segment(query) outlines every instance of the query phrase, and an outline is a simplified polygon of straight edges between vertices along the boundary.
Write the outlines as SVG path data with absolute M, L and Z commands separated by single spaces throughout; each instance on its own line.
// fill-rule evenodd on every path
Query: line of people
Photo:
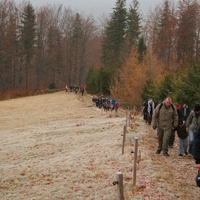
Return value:
M 84 91 L 84 87 L 80 86 L 79 87 L 74 84 L 75 85 L 70 85 L 69 89 L 67 85 L 65 87 L 66 92 L 70 91 L 71 92 L 75 92 L 77 95 L 78 90 L 82 95 L 83 97 Z
M 188 153 L 194 158 L 198 172 L 197 171 L 196 182 L 197 186 L 200 187 L 200 104 L 195 104 L 194 109 L 190 110 L 185 103 L 182 108 L 181 106 L 175 107 L 172 103 L 172 98 L 168 97 L 157 106 L 153 112 L 152 123 L 153 129 L 157 129 L 158 141 L 158 147 L 156 153 L 160 154 L 162 150 L 164 156 L 169 156 L 168 152 L 168 148 L 170 144 L 170 138 L 172 134 L 176 131 L 179 138 L 179 156 L 188 155 Z M 171 140 L 174 141 L 173 137 Z M 187 148 L 189 144 L 189 149 Z
M 117 112 L 119 107 L 119 103 L 115 100 L 117 99 L 112 98 L 114 99 L 110 98 L 107 98 L 102 95 L 103 96 L 97 97 L 93 97 L 92 100 L 93 104 L 95 104 L 99 109 L 103 108 L 105 112 L 106 111 L 111 111 L 115 110 L 115 112 Z
M 194 145 L 195 138 L 199 129 L 200 123 L 200 104 L 196 104 L 191 112 L 187 104 L 183 104 L 183 106 L 177 105 L 173 105 L 171 97 L 166 97 L 163 102 L 159 102 L 157 106 L 154 104 L 153 99 L 149 99 L 143 103 L 143 117 L 146 123 L 150 125 L 152 124 L 153 129 L 157 130 L 158 143 L 158 147 L 156 153 L 160 154 L 162 150 L 164 156 L 169 156 L 168 151 L 169 147 L 173 148 L 175 137 L 176 132 L 179 139 L 179 156 L 188 155 L 195 157 L 197 148 Z M 199 148 L 199 164 L 200 162 L 200 147 Z M 200 146 L 200 142 L 199 145 Z

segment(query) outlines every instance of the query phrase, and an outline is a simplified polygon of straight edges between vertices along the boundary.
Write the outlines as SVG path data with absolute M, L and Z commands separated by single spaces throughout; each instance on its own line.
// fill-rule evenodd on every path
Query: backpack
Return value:
M 159 110 L 160 112 L 161 107 L 162 109 L 163 103 L 164 102 L 160 103 Z M 170 105 L 172 108 L 174 112 L 175 109 L 173 104 Z
M 149 99 L 143 102 L 144 110 L 143 110 L 145 114 L 147 111 L 148 103 Z
M 173 111 L 173 116 L 174 114 L 175 109 L 173 104 L 169 105 L 172 107 Z M 158 114 L 163 105 L 163 101 L 162 103 L 160 103 L 159 109 Z
M 199 169 L 196 177 L 196 183 L 199 188 L 200 186 L 200 172 Z
M 115 108 L 119 108 L 119 105 L 116 101 L 115 106 Z

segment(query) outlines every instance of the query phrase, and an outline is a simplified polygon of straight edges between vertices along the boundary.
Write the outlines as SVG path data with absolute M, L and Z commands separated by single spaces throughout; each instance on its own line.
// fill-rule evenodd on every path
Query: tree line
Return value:
M 140 12 L 139 2 L 135 0 L 127 7 L 126 0 L 117 0 L 112 12 L 109 17 L 104 19 L 101 25 L 96 23 L 93 17 L 74 12 L 70 8 L 66 8 L 61 5 L 48 5 L 34 9 L 32 5 L 28 2 L 16 5 L 14 1 L 4 0 L 0 2 L 0 91 L 23 90 L 27 91 L 34 90 L 41 88 L 64 88 L 65 85 L 85 85 L 87 92 L 95 94 L 108 94 L 130 105 L 139 105 L 145 99 L 150 97 L 156 100 L 162 99 L 167 95 L 173 96 L 175 101 L 186 101 L 192 103 L 200 100 L 198 95 L 194 95 L 195 91 L 199 91 L 200 87 L 198 82 L 200 52 L 199 48 L 200 34 L 200 4 L 199 0 L 183 0 L 179 1 L 165 0 L 153 10 L 149 11 L 148 15 L 144 18 Z M 196 81 L 194 85 L 194 77 Z
M 95 86 L 100 85 L 99 92 L 109 92 L 113 96 L 130 105 L 140 105 L 145 99 L 152 98 L 157 102 L 164 99 L 168 95 L 172 96 L 174 101 L 178 103 L 187 103 L 192 106 L 195 102 L 200 101 L 200 97 L 197 91 L 200 91 L 199 73 L 200 63 L 200 52 L 199 48 L 200 34 L 200 2 L 195 0 L 183 0 L 179 1 L 165 0 L 153 10 L 151 10 L 144 21 L 139 11 L 139 2 L 134 0 L 128 11 L 126 8 L 126 0 L 118 0 L 115 7 L 110 20 L 105 29 L 105 33 L 102 42 L 102 66 L 99 70 L 91 69 L 88 80 L 88 86 L 92 92 Z M 92 85 L 90 81 L 96 76 L 97 83 Z
M 89 17 L 73 12 L 70 8 L 66 8 L 61 5 L 48 5 L 35 9 L 33 7 L 29 2 L 23 2 L 22 4 L 16 5 L 14 1 L 6 0 L 0 1 L 0 87 L 0 91 L 22 90 L 27 91 L 43 88 L 64 88 L 66 84 L 70 84 L 83 85 L 88 71 L 88 66 L 94 66 L 100 64 L 100 52 L 98 47 L 100 42 L 100 33 L 93 18 Z

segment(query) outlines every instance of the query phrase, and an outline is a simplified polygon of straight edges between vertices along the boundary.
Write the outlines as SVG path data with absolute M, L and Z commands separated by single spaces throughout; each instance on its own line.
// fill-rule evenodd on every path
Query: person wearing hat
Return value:
M 179 156 L 188 155 L 187 149 L 188 147 L 188 131 L 187 133 L 186 128 L 185 121 L 181 120 L 179 120 L 178 126 L 176 130 L 177 130 L 177 132 L 179 139 Z
M 186 121 L 186 130 L 188 131 L 189 137 L 189 154 L 192 155 L 193 155 L 193 145 L 195 134 L 196 134 L 198 125 L 200 125 L 200 104 L 196 104 L 194 107 L 194 110 L 191 111 Z

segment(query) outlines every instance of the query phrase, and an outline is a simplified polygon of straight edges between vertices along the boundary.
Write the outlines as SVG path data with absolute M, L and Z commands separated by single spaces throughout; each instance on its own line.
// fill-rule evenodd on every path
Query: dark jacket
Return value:
M 179 117 L 180 115 L 180 119 L 185 120 L 186 120 L 190 113 L 190 109 L 187 105 L 184 109 L 184 107 L 181 108 L 179 112 L 180 113 Z
M 200 164 L 200 126 L 198 126 L 197 131 L 195 135 L 194 141 L 193 144 L 193 155 L 196 162 L 196 164 Z
M 186 130 L 186 125 L 185 124 L 181 126 L 179 124 L 178 126 L 176 130 L 177 130 L 178 137 L 181 139 L 184 139 L 188 137 L 188 132 Z

